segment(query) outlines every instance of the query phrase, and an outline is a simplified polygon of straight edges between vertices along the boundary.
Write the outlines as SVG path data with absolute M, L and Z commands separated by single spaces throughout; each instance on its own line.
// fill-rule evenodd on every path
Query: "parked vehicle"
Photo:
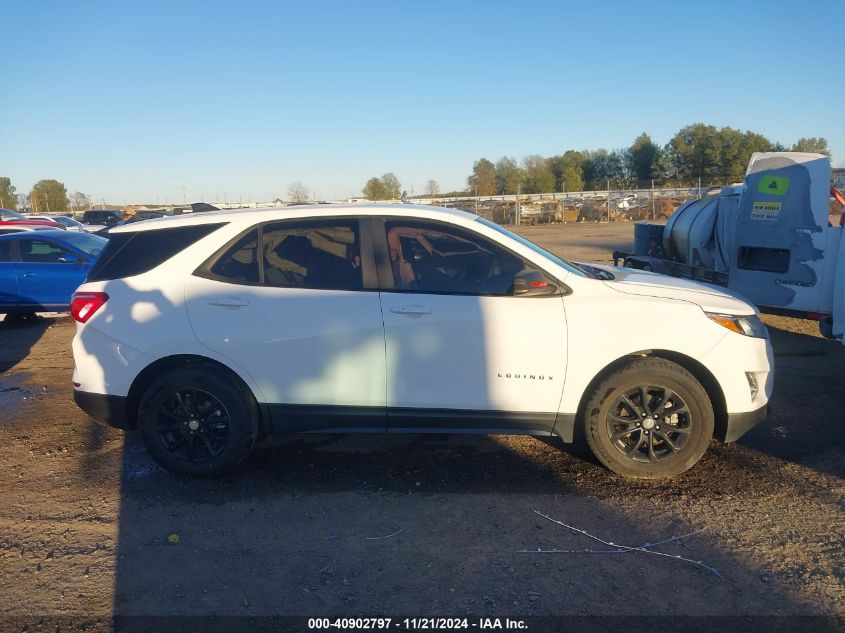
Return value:
M 110 231 L 114 228 L 128 224 L 132 224 L 138 222 L 153 219 L 157 219 L 163 217 L 167 217 L 165 213 L 156 211 L 141 211 L 128 218 L 110 226 L 105 226 L 93 232 L 97 235 L 108 238 Z
M 62 215 L 27 215 L 25 219 L 38 219 L 51 220 L 60 224 L 67 230 L 71 231 L 82 232 L 85 230 L 83 224 L 71 217 Z
M 0 222 L 0 234 L 6 234 L 23 232 L 40 231 L 44 230 L 49 231 L 57 230 L 55 227 L 31 224 L 20 224 Z
M 83 213 L 82 224 L 86 225 L 109 226 L 114 225 L 123 220 L 123 211 L 116 209 L 105 209 L 101 210 L 88 210 Z
M 571 264 L 491 222 L 465 212 L 425 206 L 338 205 L 197 214 L 115 228 L 103 255 L 73 298 L 72 313 L 78 323 L 73 345 L 75 402 L 97 420 L 124 429 L 139 428 L 148 451 L 163 467 L 186 474 L 218 474 L 231 469 L 250 453 L 258 435 L 289 432 L 439 432 L 512 433 L 585 439 L 598 459 L 610 469 L 630 477 L 660 478 L 682 473 L 701 459 L 712 437 L 732 442 L 765 417 L 773 381 L 771 344 L 753 306 L 727 292 L 687 281 L 631 270 Z
M 70 310 L 71 295 L 84 280 L 107 241 L 99 237 L 82 233 L 53 230 L 41 230 L 36 232 L 23 232 L 7 235 L 0 235 L 0 313 L 30 313 L 42 311 L 58 312 Z
M 25 219 L 25 216 L 15 211 L 8 209 L 0 208 L 0 221 L 4 221 L 20 219 Z
M 819 321 L 821 335 L 845 341 L 845 250 L 842 246 L 843 226 L 832 226 L 829 217 L 831 195 L 841 196 L 831 185 L 830 157 L 820 154 L 792 152 L 753 153 L 743 183 L 713 191 L 701 199 L 690 200 L 675 211 L 664 225 L 641 223 L 635 225 L 634 252 L 614 251 L 614 262 L 628 267 L 698 280 L 726 287 L 745 296 L 765 312 Z
M 63 229 L 66 228 L 51 218 L 30 218 L 12 210 L 6 209 L 0 209 L 0 225 L 4 226 L 25 225 L 34 225 L 47 226 L 56 229 Z

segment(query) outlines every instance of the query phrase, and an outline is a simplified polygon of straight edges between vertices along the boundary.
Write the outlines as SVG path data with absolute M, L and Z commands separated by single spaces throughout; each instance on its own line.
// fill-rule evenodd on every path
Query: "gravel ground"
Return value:
M 666 483 L 628 482 L 556 441 L 504 436 L 306 436 L 286 438 L 261 447 L 237 473 L 221 481 L 185 480 L 162 471 L 144 453 L 137 436 L 97 426 L 73 405 L 70 385 L 72 321 L 54 316 L 26 326 L 0 322 L 0 628 L 71 629 L 111 629 L 115 616 L 150 615 L 478 615 L 501 616 L 575 615 L 758 616 L 807 615 L 839 616 L 836 629 L 845 617 L 843 420 L 845 348 L 818 337 L 815 323 L 766 316 L 775 347 L 777 375 L 772 417 L 733 445 L 715 445 L 692 471 Z M 629 245 L 632 225 L 525 227 L 525 235 L 572 260 L 609 261 L 609 250 Z M 615 543 L 633 546 L 686 535 L 657 549 L 701 563 L 640 553 L 577 553 L 606 547 L 537 515 L 536 511 Z M 523 553 L 536 548 L 572 550 L 576 553 Z

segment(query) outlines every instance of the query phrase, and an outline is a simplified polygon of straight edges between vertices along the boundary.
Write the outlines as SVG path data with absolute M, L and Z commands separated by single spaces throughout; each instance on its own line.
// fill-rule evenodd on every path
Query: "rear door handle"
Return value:
M 217 297 L 209 299 L 208 304 L 214 306 L 238 308 L 239 307 L 244 307 L 249 305 L 249 301 L 247 301 L 238 297 Z
M 428 308 L 422 306 L 414 305 L 408 306 L 396 306 L 391 308 L 391 312 L 402 315 L 416 315 L 431 314 L 432 310 Z
M 22 275 L 22 277 L 30 278 L 35 276 L 35 273 L 31 272 L 23 272 Z

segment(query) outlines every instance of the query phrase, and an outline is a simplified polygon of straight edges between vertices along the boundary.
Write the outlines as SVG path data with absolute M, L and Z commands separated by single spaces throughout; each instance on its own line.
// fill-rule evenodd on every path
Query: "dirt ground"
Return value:
M 237 616 L 295 615 L 524 616 L 772 616 L 823 615 L 841 618 L 823 624 L 838 630 L 845 617 L 845 455 L 843 451 L 845 347 L 819 337 L 815 323 L 766 316 L 776 353 L 776 381 L 772 417 L 733 445 L 715 444 L 694 470 L 666 483 L 627 482 L 558 442 L 526 437 L 384 436 L 298 436 L 265 445 L 234 475 L 219 481 L 182 479 L 166 473 L 147 457 L 137 436 L 98 426 L 73 405 L 70 381 L 72 322 L 65 316 L 26 325 L 0 323 L 0 629 L 57 630 L 110 628 L 124 616 L 218 615 Z M 633 226 L 602 224 L 528 227 L 522 233 L 569 259 L 607 262 L 611 249 L 630 245 Z M 581 553 L 609 548 L 537 515 L 536 511 L 614 543 L 634 546 L 684 536 L 655 549 L 703 563 L 719 573 L 680 559 L 639 553 Z M 742 622 L 764 624 L 771 631 L 771 620 L 750 618 Z M 525 553 L 540 548 L 575 552 Z

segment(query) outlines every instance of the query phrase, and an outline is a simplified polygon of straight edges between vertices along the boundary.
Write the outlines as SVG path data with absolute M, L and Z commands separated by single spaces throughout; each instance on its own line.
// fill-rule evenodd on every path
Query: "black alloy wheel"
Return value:
M 715 420 L 713 404 L 708 393 L 695 376 L 682 366 L 665 358 L 642 356 L 626 360 L 595 384 L 586 397 L 579 415 L 583 436 L 596 458 L 609 469 L 626 477 L 656 479 L 671 477 L 686 471 L 699 461 L 706 451 L 713 436 Z
M 260 416 L 255 398 L 249 389 L 238 376 L 216 365 L 198 363 L 172 369 L 161 376 L 145 389 L 138 407 L 138 426 L 148 452 L 162 466 L 175 473 L 188 475 L 217 476 L 231 471 L 253 450 L 258 433 Z
M 667 387 L 647 385 L 641 385 L 620 395 L 611 407 L 607 417 L 607 432 L 614 447 L 626 457 L 638 462 L 653 463 L 661 461 L 681 451 L 688 441 L 692 430 L 693 420 L 689 408 L 679 395 Z
M 196 463 L 207 462 L 221 454 L 230 441 L 231 433 L 230 416 L 225 406 L 212 393 L 195 388 L 177 391 L 164 398 L 157 412 L 156 428 L 158 435 L 166 450 L 179 459 Z

